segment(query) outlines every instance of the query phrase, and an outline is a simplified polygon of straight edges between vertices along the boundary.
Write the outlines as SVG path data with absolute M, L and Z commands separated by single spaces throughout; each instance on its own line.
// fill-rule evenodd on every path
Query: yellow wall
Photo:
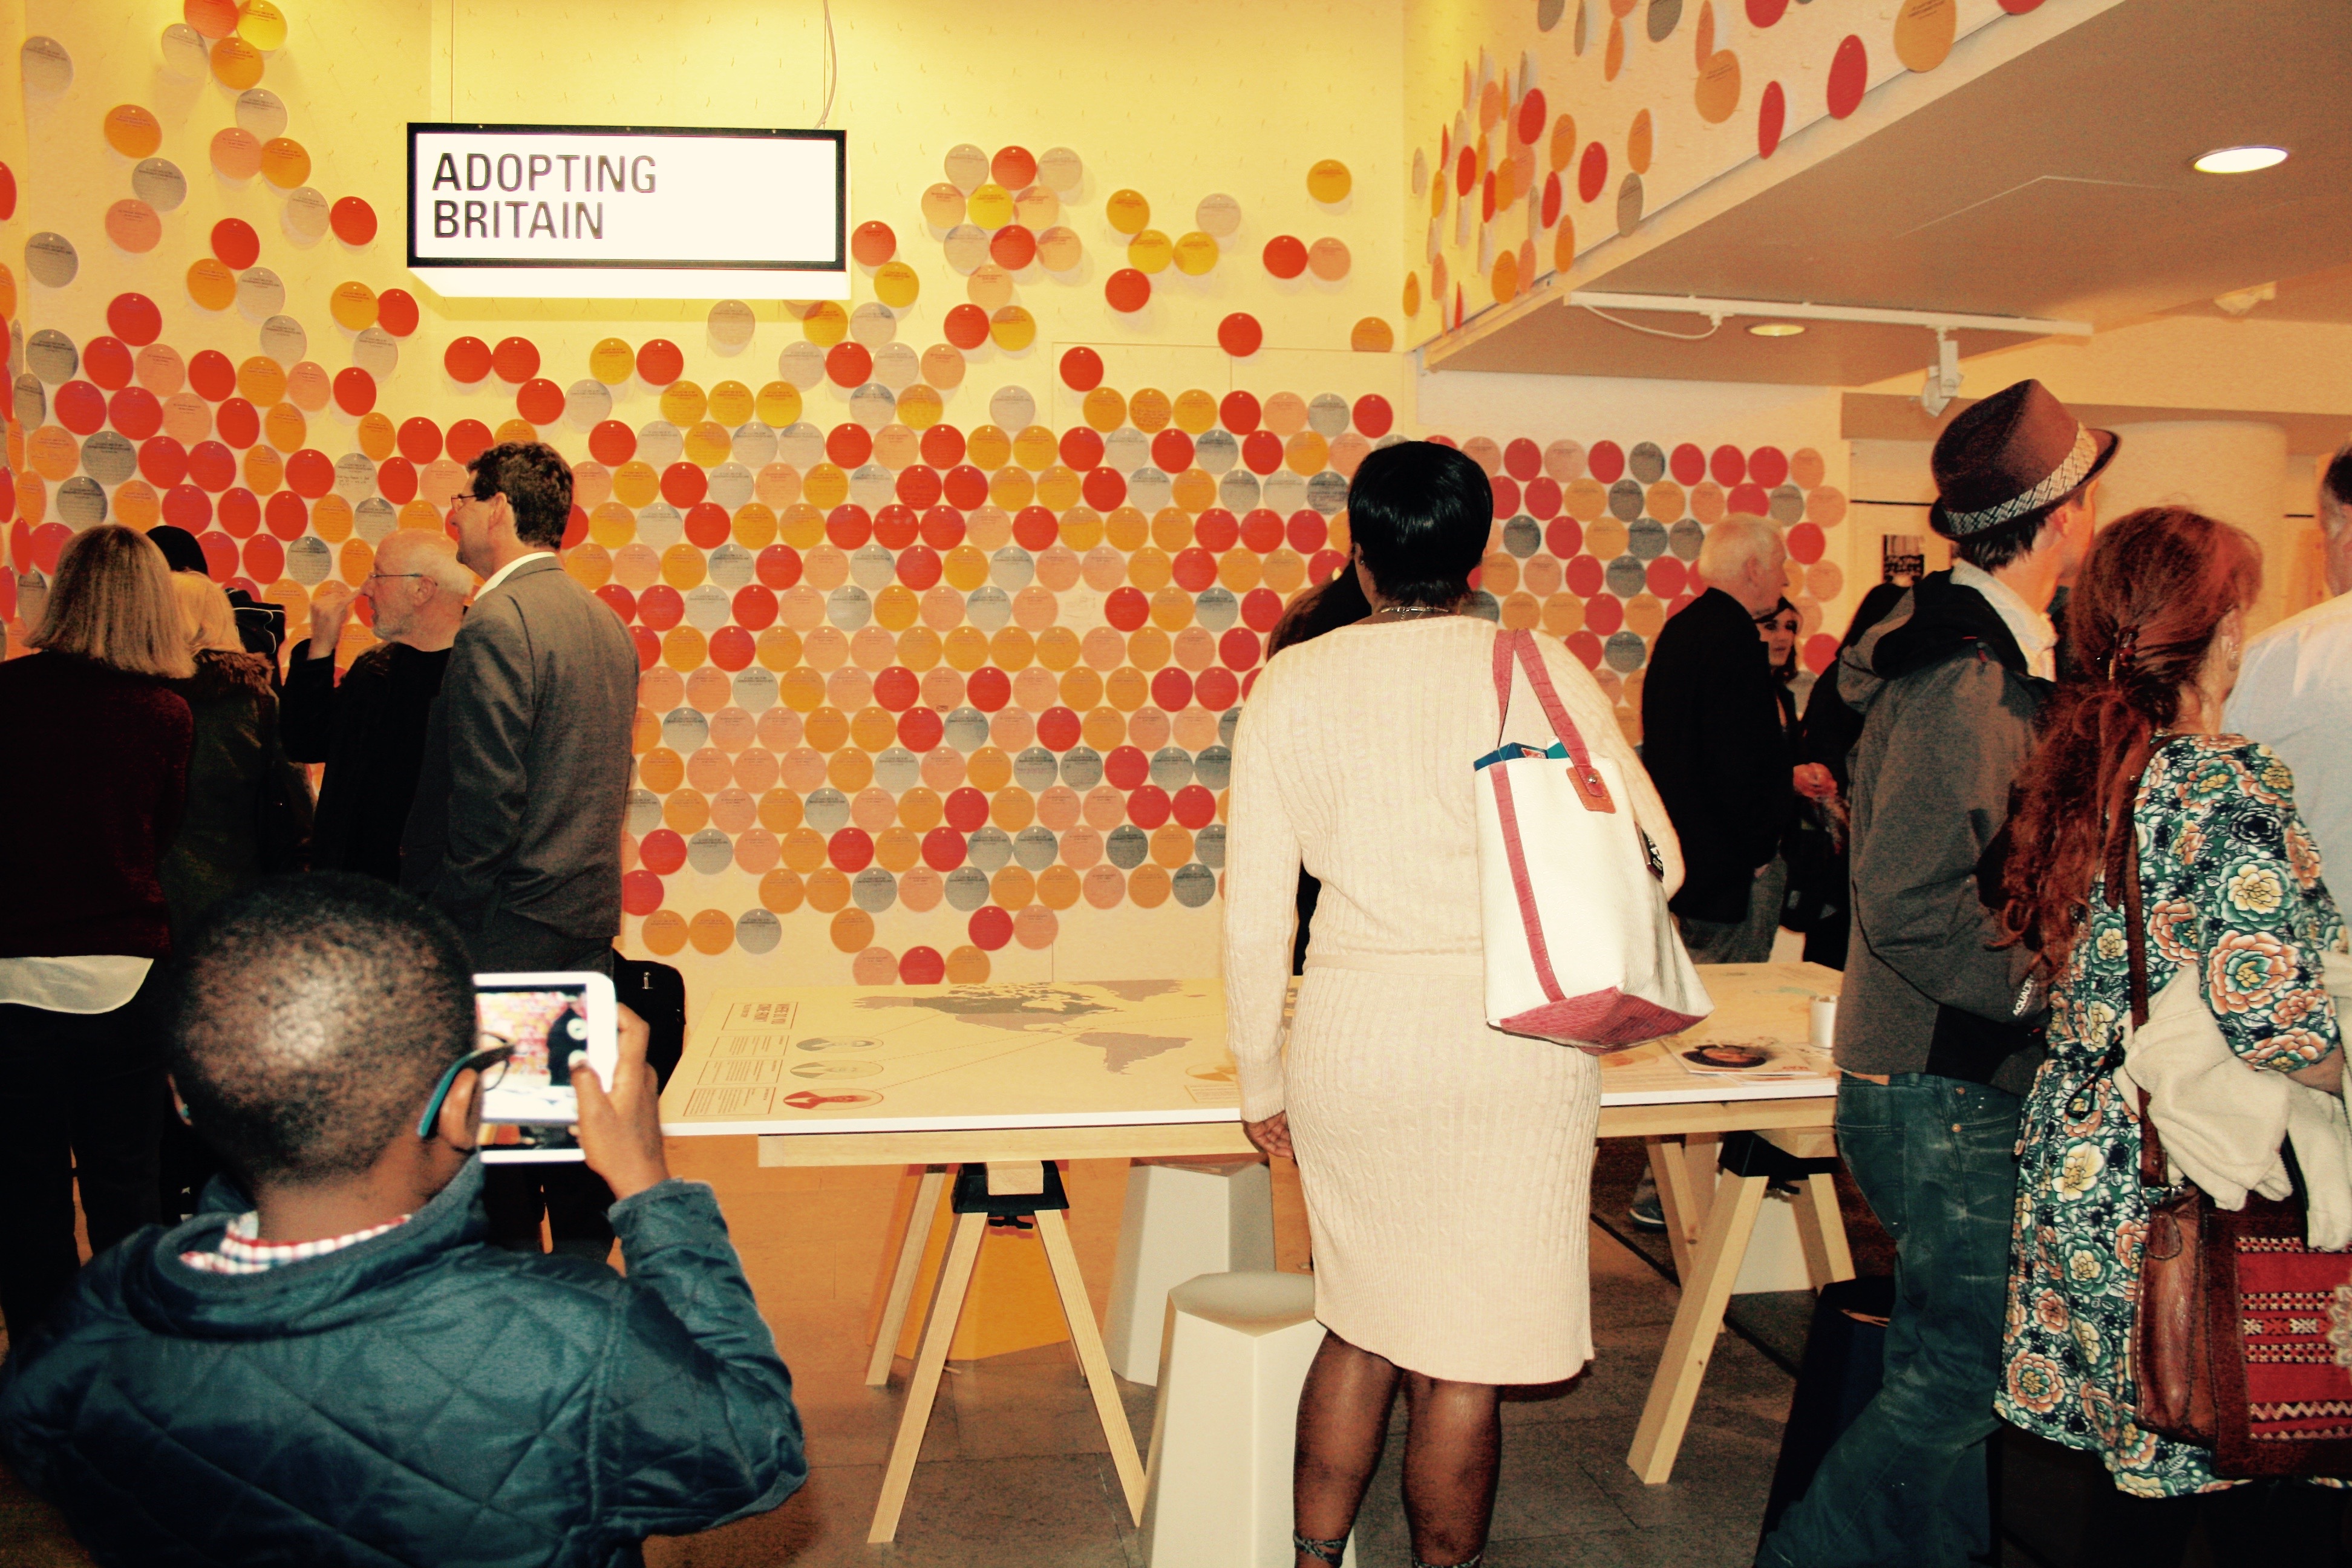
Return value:
M 992 394 L 1016 385 L 1035 396 L 1037 422 L 1055 436 L 1086 424 L 1084 404 L 1056 374 L 1065 347 L 1098 347 L 1109 388 L 1252 392 L 1274 410 L 1276 395 L 1386 397 L 1403 433 L 1441 432 L 1490 455 L 1515 438 L 1817 448 L 1841 485 L 1843 458 L 1820 393 L 1413 375 L 1407 355 L 1350 351 L 1367 317 L 1398 331 L 1409 154 L 1399 129 L 1409 49 L 1402 0 L 1345 0 L 1273 6 L 1223 0 L 1160 9 L 1036 1 L 975 9 L 874 0 L 835 7 L 839 77 L 831 121 L 849 132 L 852 222 L 888 222 L 922 291 L 896 323 L 897 341 L 926 349 L 968 289 L 919 206 L 955 144 L 1074 148 L 1087 170 L 1060 216 L 1081 237 L 1086 259 L 1064 278 L 1032 268 L 1014 279 L 1014 300 L 1037 318 L 1037 342 L 1018 353 L 983 346 L 944 395 L 944 422 L 968 433 L 988 422 Z M 182 7 L 157 0 L 0 0 L 0 28 L 58 38 L 76 62 L 68 92 L 26 98 L 22 143 L 0 143 L 26 194 L 4 238 L 25 331 L 54 330 L 86 347 L 119 293 L 142 292 L 162 306 L 163 343 L 246 360 L 258 352 L 257 320 L 197 306 L 185 279 L 221 217 L 250 221 L 317 363 L 331 375 L 352 362 L 354 336 L 328 316 L 330 291 L 348 280 L 415 291 L 425 310 L 376 405 L 393 421 L 511 420 L 513 389 L 495 377 L 467 387 L 444 374 L 443 351 L 457 337 L 529 337 L 559 386 L 583 379 L 598 340 L 669 338 L 684 350 L 688 381 L 764 385 L 807 328 L 781 300 L 751 300 L 760 324 L 749 347 L 725 352 L 706 331 L 707 301 L 443 301 L 402 266 L 404 126 L 410 119 L 718 125 L 810 124 L 822 90 L 820 10 L 729 1 L 656 11 L 534 0 L 294 0 L 259 85 L 280 97 L 325 198 L 364 197 L 380 221 L 372 242 L 299 241 L 283 224 L 286 196 L 262 178 L 232 184 L 212 173 L 208 143 L 234 118 L 236 95 L 215 80 L 172 77 L 160 39 Z M 737 865 L 665 877 L 659 936 L 633 915 L 627 939 L 677 955 L 688 920 L 711 951 L 682 950 L 698 988 L 731 975 L 836 983 L 883 973 L 915 947 L 977 961 L 968 913 L 893 900 L 865 936 L 836 872 L 813 869 L 784 896 L 741 861 L 762 828 L 734 834 Z M 1198 973 L 1214 967 L 1218 904 L 1138 903 L 1150 873 L 1139 868 L 1105 908 L 1069 901 L 1041 947 L 1008 942 L 983 960 L 997 979 Z M 1181 236 L 1205 195 L 1236 197 L 1244 222 L 1207 276 L 1157 273 L 1152 305 L 1129 317 L 1106 306 L 1103 280 L 1129 259 L 1105 205 L 1122 187 L 1144 194 L 1156 228 Z M 101 140 L 104 115 L 126 101 L 152 110 L 191 191 L 151 252 L 131 254 L 104 237 L 108 207 L 128 195 L 131 163 Z M 1200 512 L 1136 518 L 1158 545 L 1123 535 L 1103 586 L 1076 584 L 1053 595 L 1056 621 L 1080 634 L 1107 630 L 1104 592 L 1120 575 L 1148 589 L 1193 534 Z M 57 546 L 56 501 L 70 465 L 43 478 L 26 455 L 36 431 L 13 426 L 10 451 L 24 505 L 9 530 L 11 562 L 32 585 Z M 1344 279 L 1276 279 L 1259 258 L 1276 235 L 1344 241 L 1352 261 Z M 1291 591 L 1307 566 L 1287 545 L 1225 551 L 1221 580 Z M 63 289 L 31 285 L 17 268 L 35 228 L 67 234 L 79 249 L 79 274 Z M 1531 574 L 1504 611 L 1525 624 L 1572 625 L 1585 617 L 1576 595 Z M 757 748 L 718 755 L 712 788 L 667 787 L 655 805 L 681 833 L 719 805 L 717 786 Z M 335 459 L 377 438 L 332 405 L 307 411 L 300 445 Z M 345 577 L 365 573 L 364 547 L 322 501 L 310 521 Z M 782 942 L 762 955 L 732 943 L 735 921 L 766 900 L 780 907 Z M 632 377 L 615 388 L 612 416 L 635 427 L 659 417 L 659 390 Z M 1217 323 L 1234 310 L 1259 318 L 1266 347 L 1236 360 L 1217 346 Z M 848 421 L 845 392 L 821 383 L 805 393 L 803 418 L 827 431 Z M 1334 204 L 1309 195 L 1308 167 L 1328 158 L 1348 165 L 1353 188 Z M 152 517 L 158 500 L 135 479 L 109 488 L 110 516 Z M 1087 555 L 1106 523 L 1076 507 L 1057 518 L 1075 555 Z M 583 582 L 621 570 L 616 547 L 572 552 Z M 562 420 L 540 432 L 577 462 L 585 457 L 583 430 Z M 1151 726 L 1096 697 L 1078 703 L 1139 737 Z M 795 642 L 823 678 L 856 668 L 837 640 L 827 658 Z M 1204 712 L 1171 714 L 1197 761 Z M 971 537 L 994 551 L 1005 527 L 973 511 Z M 1012 879 L 991 894 L 1024 909 L 1045 895 Z M 995 798 L 1016 816 L 1045 804 L 1015 785 Z M 301 583 L 257 584 L 301 616 Z M 1121 657 L 1148 667 L 1171 656 L 1135 641 Z M 858 268 L 852 306 L 873 300 L 872 270 Z M 688 549 L 680 568 L 689 582 L 712 563 Z M 878 803 L 908 826 L 905 796 Z M 824 547 L 803 541 L 812 576 Z

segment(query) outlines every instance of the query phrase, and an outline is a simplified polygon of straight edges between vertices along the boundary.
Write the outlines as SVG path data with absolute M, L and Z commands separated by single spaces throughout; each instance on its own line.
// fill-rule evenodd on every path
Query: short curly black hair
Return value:
M 572 506 L 572 479 L 569 464 L 554 448 L 543 443 L 506 442 L 488 447 L 468 463 L 475 500 L 487 501 L 502 493 L 511 507 L 517 537 L 524 543 L 552 550 L 561 545 Z
M 476 1047 L 475 989 L 466 952 L 450 922 L 425 904 L 371 877 L 324 872 L 268 879 L 217 906 L 177 958 L 172 976 L 169 1037 L 171 1070 L 195 1131 L 245 1183 L 311 1184 L 363 1173 L 397 1137 L 414 1135 L 416 1118 L 440 1076 Z

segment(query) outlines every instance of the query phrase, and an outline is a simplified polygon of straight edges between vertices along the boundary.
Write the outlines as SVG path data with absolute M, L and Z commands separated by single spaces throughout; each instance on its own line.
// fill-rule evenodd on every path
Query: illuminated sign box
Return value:
M 577 127 L 414 123 L 409 124 L 409 264 L 436 291 L 456 297 L 677 298 L 846 298 L 850 293 L 845 225 L 845 136 L 842 131 Z

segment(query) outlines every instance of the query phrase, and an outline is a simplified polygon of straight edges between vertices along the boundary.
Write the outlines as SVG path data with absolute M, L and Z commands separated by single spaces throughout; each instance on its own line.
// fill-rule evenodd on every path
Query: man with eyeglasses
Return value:
M 185 1116 L 236 1178 L 214 1184 L 200 1215 L 171 1229 L 150 1226 L 94 1260 L 43 1329 L 17 1337 L 0 1378 L 0 1458 L 58 1507 L 99 1563 L 639 1563 L 645 1536 L 692 1532 L 778 1506 L 806 1477 L 793 1389 L 709 1187 L 668 1175 L 643 1024 L 625 1010 L 612 1083 L 575 1060 L 579 1145 L 610 1186 L 628 1277 L 570 1258 L 519 1256 L 482 1245 L 480 1091 L 510 1047 L 482 1051 L 467 956 L 447 921 L 380 881 L 332 872 L 269 881 L 221 905 L 181 960 L 172 1010 L 171 1069 Z
M 539 443 L 499 443 L 471 459 L 467 488 L 449 500 L 448 521 L 462 562 L 485 580 L 456 638 L 426 731 L 424 763 L 404 839 L 402 883 L 455 922 L 478 972 L 595 971 L 610 974 L 621 921 L 621 837 L 634 756 L 631 743 L 639 668 L 635 642 L 617 614 L 567 574 L 557 555 L 572 510 L 572 471 L 553 447 Z M 575 1166 L 501 1166 L 487 1186 L 494 1242 L 525 1251 L 540 1250 L 543 1212 L 554 1249 L 603 1259 L 612 1247 L 604 1188 Z
M 322 584 L 310 603 L 310 636 L 294 647 L 281 700 L 281 734 L 289 757 L 325 765 L 312 847 L 312 867 L 363 873 L 397 885 L 401 876 L 401 846 L 424 756 L 428 717 L 475 584 L 446 536 L 404 528 L 384 537 L 358 595 L 332 582 Z M 338 681 L 334 654 L 359 597 L 370 600 L 377 646 L 359 654 Z
M 631 770 L 638 659 L 633 637 L 614 611 L 568 575 L 557 555 L 572 505 L 571 468 L 552 447 L 534 442 L 496 444 L 471 459 L 468 487 L 449 499 L 447 519 L 461 561 L 485 580 L 457 637 L 426 733 L 424 766 L 404 837 L 402 885 L 451 918 L 480 971 L 610 970 L 611 945 L 621 930 L 620 844 Z

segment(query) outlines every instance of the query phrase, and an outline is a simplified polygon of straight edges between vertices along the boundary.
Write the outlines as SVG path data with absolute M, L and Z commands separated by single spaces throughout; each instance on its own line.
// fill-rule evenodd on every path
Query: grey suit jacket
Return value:
M 497 970 L 546 951 L 550 934 L 589 947 L 609 943 L 620 930 L 620 843 L 633 759 L 631 743 L 638 662 L 632 637 L 613 610 L 572 580 L 553 555 L 528 560 L 474 604 L 459 631 L 428 721 L 424 762 L 404 840 L 402 884 L 453 919 L 478 966 Z

